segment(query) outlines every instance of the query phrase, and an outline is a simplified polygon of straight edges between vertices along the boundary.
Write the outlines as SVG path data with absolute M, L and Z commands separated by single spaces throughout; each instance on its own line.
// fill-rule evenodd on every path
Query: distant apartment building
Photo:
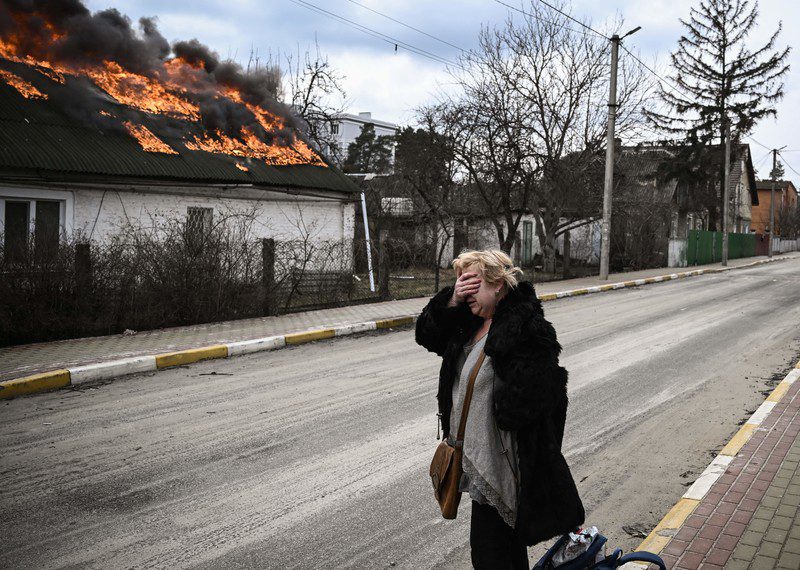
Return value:
M 329 125 L 331 138 L 335 142 L 336 148 L 332 149 L 323 149 L 324 153 L 341 165 L 347 157 L 348 146 L 361 134 L 363 126 L 372 123 L 377 137 L 384 136 L 393 136 L 397 133 L 398 125 L 393 123 L 372 118 L 371 112 L 359 112 L 358 115 L 343 113 L 337 116 Z M 394 147 L 391 154 L 394 159 Z

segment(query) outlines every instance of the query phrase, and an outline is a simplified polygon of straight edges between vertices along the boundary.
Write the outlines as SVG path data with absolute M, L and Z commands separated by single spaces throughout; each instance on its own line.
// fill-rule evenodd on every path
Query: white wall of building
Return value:
M 470 221 L 469 234 L 469 245 L 470 249 L 500 249 L 500 243 L 495 225 L 489 220 Z M 535 233 L 535 227 L 536 221 L 534 215 L 529 214 L 523 216 L 519 224 L 518 231 L 520 239 L 512 248 L 510 255 L 513 261 L 518 264 L 522 263 L 523 259 L 523 229 L 526 222 L 530 223 L 532 231 L 531 238 L 531 248 L 530 252 L 531 258 L 541 252 L 538 238 Z
M 361 133 L 363 126 L 368 123 L 373 124 L 376 136 L 394 136 L 399 126 L 393 123 L 376 119 L 373 119 L 370 112 L 362 112 L 357 115 L 349 114 L 340 114 L 332 124 L 332 127 L 335 131 L 333 135 L 337 142 L 339 155 L 342 161 L 346 160 L 348 147 Z M 394 145 L 392 151 L 392 160 L 394 160 Z
M 599 264 L 600 254 L 601 230 L 601 222 L 595 221 L 570 230 L 570 259 L 583 262 L 592 265 Z M 556 239 L 556 249 L 559 254 L 563 255 L 564 247 L 564 233 Z
M 3 232 L 3 207 L 6 200 L 54 200 L 62 202 L 61 221 L 63 233 L 68 237 L 79 237 L 102 243 L 128 223 L 147 228 L 156 227 L 172 220 L 185 220 L 189 207 L 209 208 L 213 210 L 212 221 L 218 221 L 221 217 L 238 214 L 252 216 L 251 239 L 272 238 L 278 241 L 309 239 L 313 243 L 348 241 L 353 239 L 355 218 L 352 202 L 332 198 L 301 196 L 255 189 L 183 188 L 176 187 L 144 189 L 135 191 L 127 190 L 91 188 L 59 189 L 15 187 L 0 186 L 0 232 Z
M 752 202 L 749 178 L 747 175 L 746 161 L 742 159 L 740 179 L 736 185 L 735 190 L 735 195 L 731 197 L 733 204 L 733 218 L 730 222 L 731 226 L 730 231 L 741 233 L 749 233 L 752 220 Z

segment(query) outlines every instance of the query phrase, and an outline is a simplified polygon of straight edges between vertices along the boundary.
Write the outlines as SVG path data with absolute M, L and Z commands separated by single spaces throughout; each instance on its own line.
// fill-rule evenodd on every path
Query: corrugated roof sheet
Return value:
M 180 139 L 161 138 L 178 154 L 146 152 L 134 138 L 120 130 L 102 131 L 65 114 L 60 107 L 49 99 L 28 99 L 0 79 L 0 169 L 126 177 L 148 179 L 213 183 L 234 183 L 295 189 L 326 190 L 348 193 L 358 193 L 358 187 L 336 168 L 311 165 L 269 166 L 263 160 L 188 150 Z M 48 93 L 48 81 L 23 65 L 0 59 L 0 67 L 23 77 L 44 93 Z M 140 112 L 141 123 L 148 127 L 148 115 Z M 247 167 L 247 172 L 236 167 L 237 163 Z

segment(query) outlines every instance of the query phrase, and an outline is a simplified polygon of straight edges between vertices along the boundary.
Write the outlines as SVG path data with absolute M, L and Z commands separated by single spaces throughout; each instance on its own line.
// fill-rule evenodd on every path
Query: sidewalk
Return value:
M 640 548 L 658 552 L 660 542 L 667 542 L 660 553 L 668 568 L 703 569 L 727 568 L 744 569 L 800 568 L 800 423 L 800 363 L 798 363 L 717 457 L 684 497 L 661 522 Z M 695 489 L 696 499 L 687 498 Z M 677 524 L 670 524 L 670 520 L 683 519 Z
M 0 349 L 0 381 L 5 381 L 42 372 L 153 354 L 173 352 L 326 328 L 343 327 L 353 324 L 419 314 L 429 297 L 350 306 L 277 316 L 206 324 L 141 332 L 131 336 L 116 335 L 31 344 Z M 683 268 L 662 268 L 611 275 L 608 281 L 601 281 L 598 276 L 536 284 L 539 297 L 547 295 L 551 300 L 558 292 L 573 291 L 577 295 L 587 293 L 587 289 L 625 282 L 627 287 L 645 284 L 639 280 L 678 273 L 711 272 L 722 269 L 719 264 Z M 729 261 L 729 269 L 767 261 L 766 256 Z M 775 260 L 796 259 L 800 256 L 780 255 Z

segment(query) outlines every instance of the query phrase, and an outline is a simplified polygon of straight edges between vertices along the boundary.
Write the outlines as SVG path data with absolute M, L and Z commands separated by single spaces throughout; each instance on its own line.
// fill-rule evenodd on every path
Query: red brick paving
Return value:
M 767 561 L 774 561 L 773 567 L 784 564 L 793 554 L 785 552 L 778 558 L 765 556 L 768 549 L 761 547 L 771 519 L 763 519 L 764 514 L 759 514 L 758 524 L 750 528 L 754 513 L 761 505 L 776 476 L 780 472 L 790 451 L 799 447 L 800 419 L 800 381 L 796 381 L 732 461 L 724 474 L 720 477 L 663 551 L 661 555 L 668 567 L 687 569 L 708 569 L 723 568 L 730 564 L 739 567 L 748 567 L 754 564 L 761 566 Z M 772 500 L 770 504 L 783 501 L 784 491 L 776 491 L 770 495 L 782 498 L 778 501 Z M 746 542 L 755 543 L 737 550 L 747 530 Z M 788 471 L 784 468 L 781 479 L 789 483 Z M 800 466 L 795 471 L 800 479 Z M 797 465 L 795 460 L 785 465 Z M 775 550 L 775 543 L 768 543 Z M 800 511 L 796 523 L 800 520 Z M 758 560 L 754 559 L 758 551 Z

